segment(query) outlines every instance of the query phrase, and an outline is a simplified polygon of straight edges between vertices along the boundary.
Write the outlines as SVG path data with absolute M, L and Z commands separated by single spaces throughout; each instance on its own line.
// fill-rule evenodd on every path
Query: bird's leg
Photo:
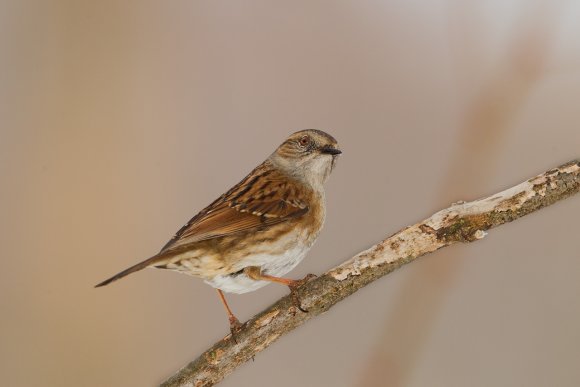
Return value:
M 252 266 L 244 268 L 244 273 L 250 278 L 254 280 L 264 280 L 281 284 L 288 286 L 290 290 L 295 306 L 299 309 L 304 312 L 309 312 L 302 307 L 299 299 L 297 293 L 297 289 L 307 282 L 316 277 L 315 275 L 309 274 L 301 280 L 296 280 L 285 278 L 273 276 L 267 274 L 263 274 L 260 267 Z
M 220 289 L 216 289 L 220 298 L 220 299 L 224 306 L 228 315 L 228 317 L 230 325 L 230 330 L 232 334 L 232 338 L 235 334 L 235 333 L 239 332 L 242 326 L 242 325 L 232 312 L 227 302 L 223 293 Z

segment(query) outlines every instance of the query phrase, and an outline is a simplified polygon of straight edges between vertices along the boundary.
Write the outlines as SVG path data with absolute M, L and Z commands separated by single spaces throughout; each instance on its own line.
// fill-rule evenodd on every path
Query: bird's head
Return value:
M 283 142 L 269 158 L 272 163 L 286 173 L 294 177 L 307 183 L 316 188 L 320 188 L 327 179 L 335 165 L 338 155 L 342 153 L 338 146 L 337 141 L 330 135 L 320 130 L 312 129 L 308 129 L 293 133 Z

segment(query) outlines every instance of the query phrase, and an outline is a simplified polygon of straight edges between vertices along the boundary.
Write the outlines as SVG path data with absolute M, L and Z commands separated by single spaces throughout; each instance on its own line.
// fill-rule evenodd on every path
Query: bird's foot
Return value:
M 235 316 L 231 316 L 230 318 L 229 316 L 230 330 L 232 334 L 233 335 L 240 332 L 243 326 L 243 325 Z
M 316 275 L 312 274 L 307 274 L 303 279 L 299 280 L 295 280 L 288 284 L 293 302 L 294 306 L 304 313 L 308 313 L 307 309 L 303 308 L 301 302 L 297 293 L 299 288 L 311 280 L 317 277 Z
M 240 321 L 233 315 L 229 317 L 230 330 L 231 336 L 235 343 L 237 344 L 237 340 L 236 338 L 238 333 L 240 333 L 244 325 L 244 324 L 240 323 Z

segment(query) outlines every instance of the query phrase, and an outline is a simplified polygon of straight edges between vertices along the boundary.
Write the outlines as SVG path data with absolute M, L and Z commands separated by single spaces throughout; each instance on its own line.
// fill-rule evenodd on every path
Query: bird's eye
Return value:
M 309 145 L 311 141 L 310 137 L 306 135 L 299 139 L 299 145 L 303 147 L 305 147 Z

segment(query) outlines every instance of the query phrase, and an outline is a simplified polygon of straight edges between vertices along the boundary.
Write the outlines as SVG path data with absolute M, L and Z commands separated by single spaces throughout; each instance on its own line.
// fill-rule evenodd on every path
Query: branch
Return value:
M 302 286 L 298 291 L 302 306 L 308 309 L 308 314 L 297 310 L 289 296 L 284 297 L 245 323 L 240 332 L 236 334 L 235 340 L 229 335 L 218 342 L 163 383 L 163 387 L 188 386 L 212 386 L 281 337 L 309 320 L 323 313 L 340 301 L 375 280 L 426 254 L 458 242 L 470 242 L 481 239 L 487 235 L 486 230 L 509 222 L 568 197 L 580 191 L 580 160 L 574 160 L 568 163 L 537 176 L 518 185 L 486 198 L 470 202 L 456 203 L 425 220 L 400 231 Z

